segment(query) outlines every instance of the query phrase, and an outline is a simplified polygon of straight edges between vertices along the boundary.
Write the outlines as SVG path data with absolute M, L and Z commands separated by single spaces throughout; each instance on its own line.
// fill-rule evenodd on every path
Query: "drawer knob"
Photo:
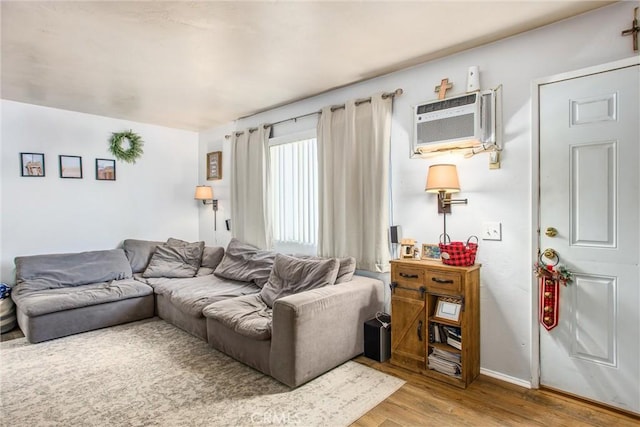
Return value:
M 432 277 L 432 281 L 441 284 L 452 284 L 455 282 L 451 279 L 441 279 L 436 277 Z
M 404 278 L 415 279 L 417 279 L 419 276 L 416 274 L 412 274 L 402 273 L 402 271 L 399 275 Z

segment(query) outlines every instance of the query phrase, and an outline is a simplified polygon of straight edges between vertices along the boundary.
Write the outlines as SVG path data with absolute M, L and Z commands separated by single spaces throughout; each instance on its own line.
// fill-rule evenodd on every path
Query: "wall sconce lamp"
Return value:
M 201 200 L 204 205 L 211 204 L 214 212 L 214 231 L 217 231 L 217 218 L 216 216 L 218 208 L 218 200 L 213 198 L 213 191 L 211 186 L 201 185 L 203 186 L 196 186 L 195 194 L 193 199 Z
M 451 212 L 451 205 L 456 204 L 467 204 L 467 199 L 452 199 L 450 194 L 459 192 L 460 188 L 456 166 L 451 164 L 438 164 L 429 166 L 426 183 L 425 192 L 438 193 L 438 213 L 443 213 L 443 238 L 445 242 L 448 237 L 446 230 L 446 214 Z

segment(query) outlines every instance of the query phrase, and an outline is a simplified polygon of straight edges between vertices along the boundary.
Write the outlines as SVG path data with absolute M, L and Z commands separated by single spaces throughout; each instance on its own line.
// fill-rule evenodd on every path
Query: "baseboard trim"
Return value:
M 500 380 L 509 383 L 513 384 L 530 389 L 532 388 L 531 382 L 527 381 L 497 372 L 482 368 L 480 370 L 480 374 Z

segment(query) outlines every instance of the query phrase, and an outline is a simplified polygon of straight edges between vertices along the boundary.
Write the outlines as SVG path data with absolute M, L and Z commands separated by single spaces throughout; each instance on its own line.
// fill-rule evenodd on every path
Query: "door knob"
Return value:
M 545 235 L 549 237 L 554 237 L 556 236 L 558 232 L 556 231 L 558 230 L 553 227 L 547 227 L 545 231 Z
M 548 258 L 549 259 L 553 259 L 557 257 L 557 254 L 555 250 L 551 248 L 546 248 L 543 253 L 544 257 Z

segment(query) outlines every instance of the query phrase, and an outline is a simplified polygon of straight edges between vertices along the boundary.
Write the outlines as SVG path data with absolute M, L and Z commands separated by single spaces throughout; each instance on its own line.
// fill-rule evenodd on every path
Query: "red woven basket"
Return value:
M 441 254 L 441 259 L 444 264 L 456 266 L 469 266 L 474 265 L 478 247 L 478 240 L 477 236 L 470 236 L 466 243 L 458 241 L 446 243 L 440 242 L 439 246 Z M 472 238 L 476 238 L 476 243 L 469 242 Z

